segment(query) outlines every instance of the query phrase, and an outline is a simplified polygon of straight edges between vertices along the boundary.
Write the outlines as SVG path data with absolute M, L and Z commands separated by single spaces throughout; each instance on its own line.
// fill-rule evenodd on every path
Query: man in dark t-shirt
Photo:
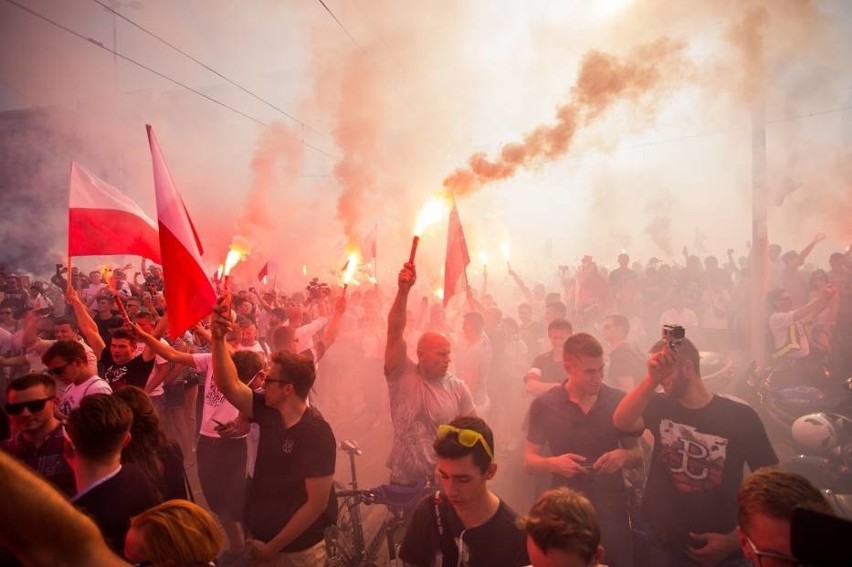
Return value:
M 642 452 L 635 434 L 622 432 L 614 427 L 611 416 L 625 393 L 603 384 L 603 349 L 595 338 L 585 333 L 578 333 L 564 342 L 564 365 L 568 380 L 535 398 L 530 408 L 525 461 L 528 470 L 538 474 L 551 474 L 551 487 L 566 486 L 581 493 L 591 501 L 597 513 L 604 547 L 607 551 L 606 563 L 613 567 L 632 566 L 632 544 L 623 471 L 624 467 L 638 467 L 642 461 Z M 545 448 L 549 449 L 550 457 L 545 454 Z
M 648 364 L 648 374 L 620 403 L 613 416 L 615 426 L 626 432 L 640 432 L 648 427 L 655 440 L 642 511 L 650 529 L 650 564 L 661 567 L 690 567 L 699 565 L 726 566 L 742 565 L 743 560 L 736 534 L 737 516 L 736 495 L 743 478 L 744 464 L 752 470 L 777 464 L 778 460 L 759 417 L 750 406 L 709 393 L 701 380 L 698 349 L 687 338 L 674 351 L 664 340 L 656 344 Z M 664 394 L 654 393 L 658 386 L 662 386 Z
M 608 367 L 605 381 L 609 385 L 624 391 L 630 391 L 645 375 L 645 357 L 634 343 L 626 341 L 630 330 L 628 317 L 618 314 L 606 316 L 603 322 L 602 331 L 603 337 L 610 347 Z
M 498 468 L 493 461 L 494 438 L 490 427 L 480 418 L 469 416 L 455 418 L 450 424 L 440 426 L 433 446 L 438 458 L 436 468 L 441 480 L 442 490 L 433 496 L 427 496 L 418 504 L 407 530 L 399 555 L 406 565 L 418 567 L 455 567 L 459 565 L 467 567 L 518 567 L 530 564 L 526 549 L 526 537 L 517 524 L 518 515 L 488 488 L 487 484 Z
M 231 322 L 223 315 L 229 311 L 224 309 L 214 316 L 212 335 L 213 375 L 219 389 L 228 401 L 252 421 L 258 424 L 260 433 L 254 476 L 247 494 L 245 524 L 248 537 L 246 544 L 253 561 L 263 563 L 278 558 L 285 564 L 323 565 L 326 557 L 324 535 L 326 528 L 337 521 L 337 507 L 332 484 L 336 460 L 336 442 L 331 428 L 318 411 L 307 405 L 307 398 L 315 379 L 314 361 L 302 355 L 279 351 L 272 356 L 269 372 L 263 380 L 264 393 L 256 393 L 238 379 L 237 371 L 225 341 Z
M 553 385 L 562 383 L 565 379 L 565 372 L 563 362 L 563 346 L 565 342 L 573 333 L 572 325 L 566 318 L 556 318 L 548 326 L 548 339 L 552 347 L 550 351 L 541 354 L 536 357 L 524 378 L 524 387 L 528 393 L 535 395 L 548 391 Z

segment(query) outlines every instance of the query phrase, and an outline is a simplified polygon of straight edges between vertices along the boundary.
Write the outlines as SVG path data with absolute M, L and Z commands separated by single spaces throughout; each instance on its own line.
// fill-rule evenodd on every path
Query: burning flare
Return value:
M 357 253 L 350 253 L 342 271 L 342 280 L 344 288 L 351 283 L 357 283 L 353 281 L 357 269 L 359 264 L 359 257 Z
M 449 211 L 449 199 L 446 194 L 442 194 L 427 202 L 422 208 L 418 216 L 414 231 L 414 235 L 410 252 L 409 263 L 413 264 L 420 238 L 423 233 L 428 227 L 440 221 Z

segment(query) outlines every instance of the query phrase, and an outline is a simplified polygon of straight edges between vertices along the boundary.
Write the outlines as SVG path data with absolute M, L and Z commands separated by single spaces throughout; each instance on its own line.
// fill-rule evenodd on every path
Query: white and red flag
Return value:
M 374 227 L 364 238 L 361 245 L 361 255 L 364 262 L 368 262 L 376 259 L 377 247 L 377 225 L 374 225 Z
M 69 219 L 68 250 L 69 256 L 134 255 L 145 257 L 157 263 L 161 262 L 160 246 L 157 225 L 134 201 L 72 160 L 69 179 Z
M 202 250 L 199 240 L 183 201 L 177 190 L 162 153 L 152 127 L 146 125 L 152 158 L 158 217 L 160 244 L 165 285 L 164 292 L 168 314 L 169 336 L 177 337 L 212 311 L 216 301 L 216 295 L 201 258 Z
M 449 217 L 444 280 L 444 290 L 443 303 L 445 307 L 454 294 L 468 290 L 468 283 L 466 273 L 466 267 L 470 262 L 470 258 L 458 212 L 454 201 Z
M 267 261 L 263 266 L 259 272 L 257 276 L 259 281 L 266 284 L 268 278 L 269 272 L 269 262 Z

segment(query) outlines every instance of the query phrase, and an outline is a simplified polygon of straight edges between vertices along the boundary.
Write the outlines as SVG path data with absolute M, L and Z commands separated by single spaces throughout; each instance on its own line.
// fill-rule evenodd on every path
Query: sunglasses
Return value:
M 792 557 L 772 552 L 763 551 L 756 546 L 747 534 L 745 538 L 752 552 L 757 557 L 758 567 L 782 566 L 785 567 L 806 567 L 805 564 Z
M 272 383 L 289 384 L 293 384 L 293 382 L 285 380 L 276 379 L 268 378 L 264 378 L 263 382 L 262 383 L 265 389 L 267 383 L 271 382 Z
M 15 403 L 7 403 L 5 406 L 5 410 L 8 415 L 18 415 L 22 413 L 25 408 L 32 414 L 42 411 L 44 409 L 47 402 L 53 399 L 52 397 L 47 398 Z
M 72 361 L 61 366 L 47 370 L 48 373 L 54 376 L 59 376 L 64 372 L 65 368 L 66 368 L 72 364 Z
M 443 439 L 453 433 L 457 435 L 458 442 L 465 447 L 472 448 L 479 442 L 482 446 L 491 461 L 495 459 L 491 448 L 482 434 L 474 430 L 457 428 L 448 424 L 443 424 L 438 427 L 437 435 L 439 439 Z

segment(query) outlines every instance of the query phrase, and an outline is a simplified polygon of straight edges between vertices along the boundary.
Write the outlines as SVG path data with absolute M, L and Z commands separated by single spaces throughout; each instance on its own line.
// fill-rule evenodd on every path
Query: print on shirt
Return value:
M 677 423 L 669 419 L 662 419 L 660 425 L 660 436 L 663 447 L 661 454 L 662 462 L 667 468 L 677 490 L 682 493 L 711 490 L 721 486 L 723 471 L 727 453 L 728 439 L 714 435 L 701 433 L 691 426 Z
M 114 389 L 119 384 L 125 384 L 125 377 L 128 371 L 127 364 L 123 365 L 112 365 L 106 368 L 104 374 L 104 378 Z
M 216 384 L 214 380 L 209 380 L 207 389 L 205 395 L 205 401 L 210 405 L 214 407 L 218 407 L 225 402 L 225 398 L 224 394 L 220 391 Z

